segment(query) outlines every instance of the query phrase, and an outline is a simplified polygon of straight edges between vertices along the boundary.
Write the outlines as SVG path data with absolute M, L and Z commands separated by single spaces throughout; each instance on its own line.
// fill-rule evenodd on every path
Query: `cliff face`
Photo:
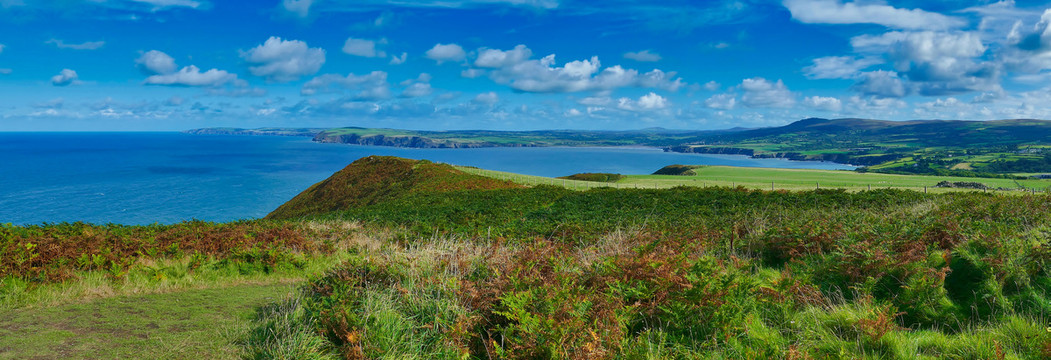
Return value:
M 363 145 L 418 148 L 472 148 L 495 147 L 531 147 L 536 146 L 531 144 L 504 144 L 488 142 L 475 142 L 467 143 L 448 140 L 406 135 L 402 136 L 371 135 L 347 134 L 334 134 L 323 132 L 316 135 L 312 141 L 323 143 L 337 143 Z

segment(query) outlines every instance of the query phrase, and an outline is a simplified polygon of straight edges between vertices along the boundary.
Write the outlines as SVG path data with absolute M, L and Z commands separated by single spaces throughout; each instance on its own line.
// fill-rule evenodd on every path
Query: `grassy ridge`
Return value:
M 465 173 L 449 165 L 384 156 L 370 156 L 358 160 L 321 182 L 312 186 L 272 212 L 266 217 L 273 219 L 287 219 L 314 213 L 321 213 L 369 205 L 416 192 L 434 192 L 455 189 L 484 189 L 521 187 L 513 183 L 471 174 Z

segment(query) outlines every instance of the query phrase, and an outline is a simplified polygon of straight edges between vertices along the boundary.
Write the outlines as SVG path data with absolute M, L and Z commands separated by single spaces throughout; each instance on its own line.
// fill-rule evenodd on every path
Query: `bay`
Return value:
M 357 159 L 371 155 L 388 155 L 541 176 L 561 176 L 584 172 L 606 172 L 626 174 L 648 174 L 669 164 L 721 165 L 760 167 L 827 169 L 851 169 L 847 165 L 819 162 L 800 162 L 777 159 L 751 159 L 744 156 L 667 153 L 653 148 L 583 148 L 575 147 L 451 149 L 416 149 L 315 143 L 304 137 L 198 135 L 169 132 L 132 133 L 0 133 L 0 223 L 28 224 L 75 221 L 128 224 L 171 223 L 187 220 L 226 221 L 261 217 L 311 185 L 322 180 Z

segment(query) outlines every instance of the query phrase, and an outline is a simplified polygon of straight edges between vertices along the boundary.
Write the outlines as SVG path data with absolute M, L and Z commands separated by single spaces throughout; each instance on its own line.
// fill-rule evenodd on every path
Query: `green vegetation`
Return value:
M 189 223 L 168 226 L 122 227 L 70 224 L 2 228 L 0 244 L 6 264 L 3 280 L 26 285 L 16 291 L 31 294 L 97 278 L 114 283 L 154 284 L 140 276 L 155 267 L 181 268 L 201 262 L 186 274 L 228 274 L 216 278 L 233 279 L 233 273 L 311 275 L 295 294 L 261 307 L 251 321 L 236 311 L 225 322 L 243 321 L 213 345 L 194 345 L 212 354 L 233 354 L 228 345 L 234 337 L 242 358 L 597 359 L 1043 359 L 1051 353 L 1051 196 L 972 191 L 932 194 L 898 189 L 775 191 L 725 187 L 673 186 L 734 168 L 696 167 L 697 175 L 639 175 L 584 191 L 550 185 L 520 186 L 526 177 L 391 158 L 362 159 L 285 205 L 272 219 L 225 224 Z M 43 334 L 61 334 L 56 328 L 81 321 L 55 309 L 75 304 L 50 305 L 35 321 L 23 301 L 12 316 L 0 315 L 0 329 L 27 329 L 30 323 Z M 79 267 L 75 259 L 110 253 L 134 258 L 126 273 L 102 267 Z M 8 344 L 27 356 L 42 356 L 66 335 L 42 335 L 31 350 Z M 289 265 L 267 267 L 266 256 L 241 257 L 245 248 L 268 249 Z M 60 256 L 39 249 L 80 242 L 98 244 Z M 199 255 L 147 253 L 173 244 Z M 553 185 L 598 184 L 588 181 L 538 178 Z M 99 306 L 123 306 L 126 298 L 103 296 Z M 629 182 L 661 184 L 662 189 L 622 187 Z M 87 350 L 84 354 L 121 357 L 130 353 Z M 104 321 L 91 326 L 101 339 L 109 325 Z M 852 176 L 901 177 L 897 175 L 827 172 Z M 171 296 L 196 296 L 180 287 Z M 209 310 L 190 310 L 203 317 Z M 229 247 L 207 250 L 229 241 Z
M 865 170 L 892 173 L 968 177 L 995 177 L 1028 172 L 1051 172 L 1051 154 L 1048 147 L 1051 136 L 1051 122 L 1039 120 L 961 121 L 886 121 L 855 119 L 806 119 L 782 127 L 758 129 L 704 137 L 684 145 L 670 147 L 672 151 L 707 153 L 729 153 L 744 154 L 756 157 L 778 157 L 796 160 L 822 160 L 866 166 Z
M 690 165 L 668 165 L 654 172 L 653 175 L 668 175 L 689 176 L 693 176 L 697 175 L 697 171 L 694 169 L 699 169 L 704 166 Z
M 446 164 L 437 164 L 426 161 L 418 161 L 386 156 L 369 156 L 356 161 L 327 179 L 312 186 L 272 212 L 267 217 L 273 219 L 293 218 L 312 213 L 321 213 L 364 206 L 384 201 L 411 193 L 436 192 L 451 190 L 478 189 L 513 188 L 522 186 L 506 181 L 500 181 L 485 177 L 466 173 Z
M 572 175 L 558 178 L 558 179 L 562 179 L 583 181 L 598 182 L 606 182 L 610 183 L 619 181 L 627 177 L 621 174 L 605 173 L 580 173 Z
M 191 289 L 178 292 L 116 296 L 88 302 L 0 311 L 0 359 L 62 359 L 79 358 L 110 359 L 127 358 L 182 359 L 194 358 L 207 359 L 235 358 L 243 352 L 238 343 L 247 334 L 245 325 L 255 317 L 256 309 L 289 296 L 294 288 L 287 284 L 249 284 L 200 290 Z
M 971 182 L 985 185 L 989 190 L 1011 194 L 1020 194 L 1026 192 L 1047 192 L 1051 186 L 1051 180 L 1030 178 L 1019 180 L 1004 178 L 982 178 L 892 174 L 829 170 L 759 168 L 722 166 L 672 165 L 657 171 L 662 172 L 668 171 L 671 175 L 627 175 L 622 179 L 605 186 L 624 189 L 647 188 L 671 188 L 679 186 L 700 187 L 743 187 L 748 189 L 801 191 L 819 188 L 836 188 L 854 192 L 879 189 L 905 189 L 924 192 L 972 191 L 976 188 L 938 187 L 940 182 L 964 183 Z M 463 171 L 532 186 L 539 185 L 552 185 L 581 190 L 597 187 L 594 183 L 514 174 L 503 172 L 469 168 L 459 168 Z

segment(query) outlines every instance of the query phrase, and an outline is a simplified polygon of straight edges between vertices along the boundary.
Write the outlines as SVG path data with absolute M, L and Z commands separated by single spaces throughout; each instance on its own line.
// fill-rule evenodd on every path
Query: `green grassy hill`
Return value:
M 354 208 L 391 200 L 420 192 L 437 192 L 451 190 L 513 188 L 522 186 L 513 183 L 466 173 L 449 165 L 385 156 L 370 156 L 358 160 L 321 182 L 317 183 L 268 214 L 268 219 L 285 219 Z

